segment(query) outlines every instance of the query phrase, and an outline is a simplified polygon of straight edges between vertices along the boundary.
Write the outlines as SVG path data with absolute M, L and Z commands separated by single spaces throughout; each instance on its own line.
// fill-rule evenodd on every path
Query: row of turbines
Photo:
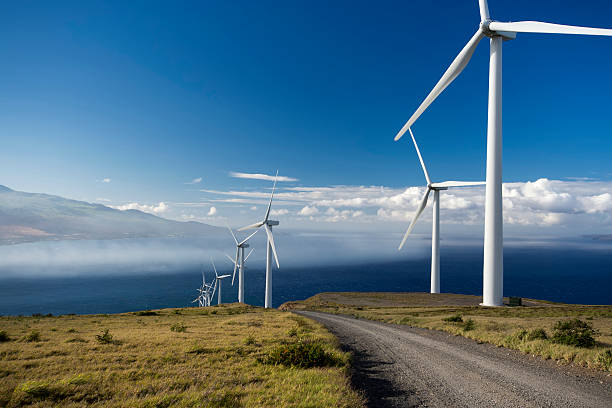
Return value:
M 485 215 L 483 281 L 483 306 L 501 306 L 503 302 L 503 222 L 502 199 L 502 43 L 516 38 L 516 33 L 566 34 L 604 36 L 612 36 L 612 29 L 607 29 L 571 26 L 532 21 L 500 22 L 491 19 L 487 0 L 478 0 L 481 20 L 479 28 L 453 61 L 429 94 L 395 137 L 396 141 L 403 137 L 406 132 L 410 134 L 427 183 L 425 193 L 399 246 L 400 251 L 426 206 L 430 195 L 433 191 L 431 282 L 431 293 L 440 293 L 439 211 L 440 205 L 440 192 L 452 188 L 485 185 Z M 486 170 L 486 182 L 447 181 L 438 183 L 431 180 L 411 127 L 434 101 L 460 74 L 467 65 L 479 43 L 487 36 L 490 40 L 488 114 Z M 237 248 L 234 262 L 234 276 L 239 269 L 239 282 L 238 301 L 244 302 L 244 272 L 245 262 L 244 249 L 248 247 L 247 241 L 263 226 L 267 235 L 265 307 L 269 308 L 272 304 L 272 254 L 278 268 L 279 265 L 271 227 L 279 225 L 278 221 L 269 220 L 269 216 L 276 183 L 276 177 L 265 217 L 262 221 L 240 228 L 239 231 L 257 229 L 254 233 L 239 242 L 231 230 Z M 213 295 L 218 281 L 220 290 L 223 277 L 215 275 L 215 283 L 207 286 L 204 281 L 199 291 L 203 293 L 212 290 Z M 209 302 L 203 301 L 201 305 L 210 305 L 210 297 L 203 296 Z M 221 299 L 219 292 L 219 304 Z
M 607 29 L 572 26 L 533 21 L 499 22 L 491 19 L 487 0 L 479 0 L 480 21 L 479 28 L 453 61 L 429 94 L 394 138 L 397 142 L 406 132 L 410 133 L 427 182 L 426 192 L 400 245 L 401 249 L 426 205 L 431 192 L 434 191 L 432 241 L 431 282 L 431 293 L 438 293 L 440 276 L 439 265 L 439 192 L 451 187 L 462 187 L 471 185 L 486 184 L 485 195 L 485 217 L 483 279 L 483 306 L 501 306 L 503 302 L 503 221 L 502 198 L 502 43 L 516 38 L 516 33 L 564 34 L 602 36 L 612 36 L 612 29 Z M 485 37 L 490 39 L 488 112 L 486 172 L 486 182 L 454 182 L 432 183 L 411 129 L 414 124 L 432 103 L 459 75 L 467 65 L 479 43 Z
M 256 230 L 240 242 L 232 229 L 228 226 L 229 231 L 234 241 L 236 248 L 236 254 L 234 259 L 227 255 L 225 256 L 234 264 L 233 275 L 218 275 L 213 259 L 211 257 L 211 262 L 215 275 L 213 282 L 209 284 L 206 284 L 204 269 L 202 272 L 202 286 L 197 289 L 199 296 L 191 303 L 198 303 L 198 306 L 203 307 L 211 306 L 211 302 L 218 287 L 218 304 L 222 304 L 222 280 L 226 278 L 232 277 L 232 287 L 234 284 L 237 270 L 238 272 L 238 293 L 237 302 L 245 303 L 244 294 L 244 289 L 245 281 L 244 274 L 246 267 L 246 262 L 253 251 L 253 248 L 245 257 L 245 250 L 251 246 L 247 242 L 263 227 L 267 234 L 266 251 L 265 303 L 264 304 L 265 308 L 272 308 L 272 256 L 278 269 L 280 268 L 276 248 L 272 231 L 272 226 L 279 226 L 279 221 L 269 219 L 278 175 L 277 170 L 268 206 L 265 214 L 263 220 L 238 229 L 240 231 L 255 229 Z

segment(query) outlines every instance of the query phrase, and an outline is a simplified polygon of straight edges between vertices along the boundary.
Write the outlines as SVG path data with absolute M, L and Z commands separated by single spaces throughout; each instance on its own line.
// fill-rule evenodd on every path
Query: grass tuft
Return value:
M 10 341 L 10 338 L 7 332 L 3 330 L 0 330 L 0 342 L 6 342 Z
M 36 342 L 40 341 L 40 332 L 33 330 L 25 336 L 24 335 L 23 341 L 28 342 Z
M 185 332 L 187 331 L 187 327 L 182 323 L 174 323 L 170 328 L 171 331 L 176 332 Z
M 114 335 L 110 334 L 109 329 L 105 329 L 102 333 L 95 335 L 96 341 L 101 344 L 112 344 L 113 342 L 113 336 Z
M 451 316 L 450 316 L 443 319 L 443 321 L 450 322 L 454 322 L 459 323 L 463 322 L 463 319 L 461 315 L 460 314 L 456 314 Z
M 475 322 L 470 318 L 469 319 L 465 321 L 463 328 L 464 331 L 469 331 L 474 330 L 475 326 Z
M 322 345 L 316 342 L 300 341 L 276 347 L 269 354 L 263 361 L 267 364 L 280 365 L 303 368 L 334 366 L 340 366 L 344 363 L 335 356 L 325 350 Z

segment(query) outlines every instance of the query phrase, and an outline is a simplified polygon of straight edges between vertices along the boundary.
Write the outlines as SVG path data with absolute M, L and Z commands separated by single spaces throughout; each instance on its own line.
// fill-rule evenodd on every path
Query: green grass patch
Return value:
M 288 366 L 302 368 L 336 366 L 343 365 L 342 361 L 332 354 L 326 351 L 321 344 L 315 342 L 298 340 L 300 341 L 279 346 L 273 349 L 263 361 L 267 364 Z
M 550 340 L 555 343 L 587 348 L 595 346 L 596 342 L 594 337 L 598 335 L 598 331 L 594 329 L 590 323 L 588 323 L 576 318 L 574 319 L 561 321 L 557 322 L 553 328 L 553 334 Z

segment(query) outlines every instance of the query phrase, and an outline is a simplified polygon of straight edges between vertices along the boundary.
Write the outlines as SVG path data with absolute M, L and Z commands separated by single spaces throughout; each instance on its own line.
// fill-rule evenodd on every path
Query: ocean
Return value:
M 101 267 L 93 270 L 89 266 L 86 275 L 74 274 L 67 276 L 16 276 L 0 277 L 0 315 L 61 314 L 91 314 L 116 313 L 158 308 L 194 306 L 191 302 L 197 295 L 196 290 L 201 283 L 200 266 L 155 269 L 148 266 L 140 271 L 138 265 L 130 265 L 130 274 L 113 273 Z M 546 247 L 531 248 L 506 248 L 504 254 L 504 295 L 580 304 L 612 304 L 612 251 Z M 289 266 L 273 272 L 273 303 L 275 307 L 287 301 L 304 299 L 320 292 L 331 291 L 429 291 L 429 257 L 424 255 L 413 259 L 404 259 L 396 261 L 362 261 L 349 265 L 342 264 L 301 267 Z M 482 291 L 482 250 L 474 247 L 453 247 L 443 247 L 441 259 L 441 290 L 445 292 L 480 295 Z M 245 297 L 247 303 L 262 306 L 264 299 L 265 270 L 254 263 L 245 273 Z M 233 288 L 230 280 L 224 280 L 223 302 L 235 302 L 237 298 L 237 282 Z M 229 267 L 225 265 L 222 269 L 227 272 Z M 213 274 L 208 270 L 209 279 Z

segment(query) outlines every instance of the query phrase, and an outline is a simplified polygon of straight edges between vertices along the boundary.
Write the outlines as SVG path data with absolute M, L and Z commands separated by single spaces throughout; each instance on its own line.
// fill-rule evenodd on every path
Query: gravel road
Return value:
M 304 311 L 298 313 L 321 323 L 337 336 L 344 348 L 354 354 L 353 384 L 356 388 L 364 390 L 371 407 L 597 407 L 612 407 L 612 377 L 604 373 L 574 367 L 562 366 L 514 351 L 447 334 L 442 332 L 356 319 L 344 316 Z

